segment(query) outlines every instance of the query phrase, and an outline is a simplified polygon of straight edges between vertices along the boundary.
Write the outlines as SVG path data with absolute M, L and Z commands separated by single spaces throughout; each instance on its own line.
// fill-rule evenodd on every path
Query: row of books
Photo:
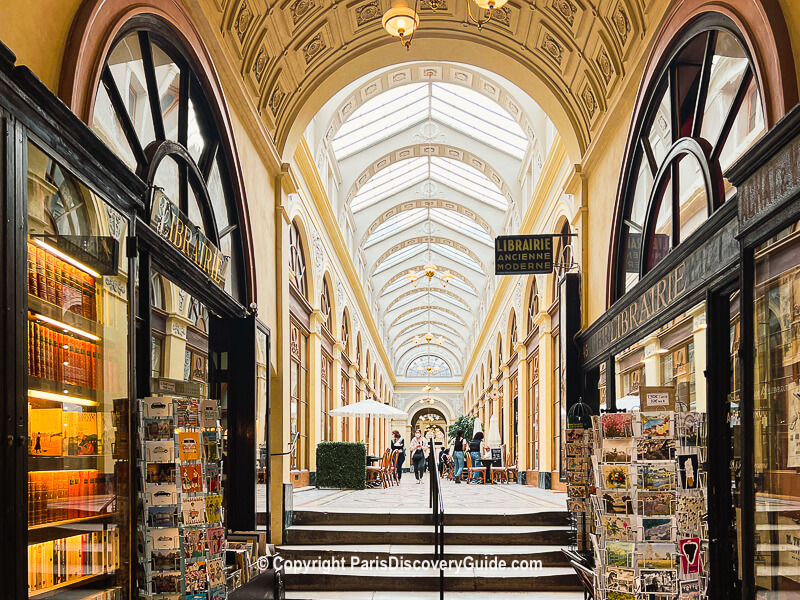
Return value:
M 99 388 L 97 364 L 100 350 L 97 344 L 55 330 L 29 319 L 28 326 L 28 375 L 94 389 Z
M 105 529 L 95 525 L 96 530 L 47 542 L 32 544 L 28 547 L 28 583 L 30 592 L 40 591 L 84 577 L 114 573 L 119 567 L 120 547 L 119 531 L 115 526 Z
M 93 320 L 97 320 L 96 309 L 96 284 L 92 276 L 69 264 L 43 249 L 29 242 L 28 247 L 28 289 L 29 293 L 66 310 Z
M 28 473 L 28 525 L 35 525 L 93 516 L 97 515 L 92 506 L 94 497 L 106 494 L 107 483 L 105 476 L 97 470 L 71 470 L 69 471 L 33 471 Z
M 98 413 L 88 410 L 63 410 L 59 408 L 31 408 L 29 410 L 29 455 L 34 456 L 93 456 L 99 454 Z

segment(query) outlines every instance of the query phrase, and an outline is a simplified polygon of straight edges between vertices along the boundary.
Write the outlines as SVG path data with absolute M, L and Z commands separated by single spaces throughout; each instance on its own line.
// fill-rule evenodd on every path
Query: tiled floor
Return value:
M 413 475 L 405 473 L 399 486 L 361 490 L 309 489 L 295 492 L 293 498 L 293 510 L 316 510 L 350 512 L 393 513 L 429 512 L 429 475 L 425 475 L 422 484 L 416 484 Z M 566 510 L 566 494 L 517 484 L 471 485 L 457 484 L 446 480 L 441 482 L 445 512 L 449 514 L 514 514 L 546 510 L 559 511 Z

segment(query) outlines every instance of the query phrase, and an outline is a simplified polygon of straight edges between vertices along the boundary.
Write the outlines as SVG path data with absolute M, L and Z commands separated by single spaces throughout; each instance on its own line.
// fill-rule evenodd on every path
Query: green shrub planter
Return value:
M 319 442 L 316 448 L 316 487 L 321 488 L 354 489 L 366 489 L 366 448 L 364 443 L 358 442 Z

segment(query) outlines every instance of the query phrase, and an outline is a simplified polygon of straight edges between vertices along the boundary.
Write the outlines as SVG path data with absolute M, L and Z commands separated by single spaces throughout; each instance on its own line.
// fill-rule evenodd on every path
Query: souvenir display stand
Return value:
M 605 600 L 699 600 L 705 597 L 708 581 L 708 553 L 706 453 L 706 422 L 704 413 L 676 410 L 673 390 L 669 388 L 643 388 L 641 392 L 641 410 L 628 413 L 607 413 L 593 419 L 594 448 L 589 457 L 593 474 L 594 492 L 589 497 L 594 533 L 590 534 L 594 556 L 598 598 Z
M 593 524 L 589 512 L 589 500 L 591 480 L 591 465 L 590 458 L 594 445 L 594 431 L 592 425 L 591 408 L 583 402 L 578 402 L 568 410 L 565 448 L 568 503 L 575 540 L 575 549 L 585 555 L 590 555 L 591 551 L 589 539 Z
M 225 540 L 222 515 L 222 469 L 220 445 L 219 407 L 217 401 L 202 397 L 153 396 L 139 400 L 139 463 L 141 480 L 138 527 L 140 565 L 138 583 L 141 595 L 147 599 L 218 600 L 226 599 Z

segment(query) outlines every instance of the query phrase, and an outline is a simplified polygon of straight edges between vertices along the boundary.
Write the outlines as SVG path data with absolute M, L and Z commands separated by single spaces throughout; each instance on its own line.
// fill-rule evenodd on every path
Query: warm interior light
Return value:
M 442 345 L 444 342 L 445 341 L 443 337 L 441 335 L 436 341 L 436 342 L 438 345 Z
M 441 279 L 443 283 L 443 287 L 446 287 L 449 282 L 454 278 L 454 275 L 448 270 L 441 275 Z
M 35 390 L 29 390 L 27 395 L 31 398 L 65 403 L 69 403 L 84 406 L 98 406 L 98 402 L 81 398 L 71 396 L 64 394 L 59 394 L 45 391 Z
M 392 3 L 392 7 L 384 15 L 382 21 L 383 26 L 388 33 L 393 36 L 402 38 L 411 36 L 417 28 L 419 22 L 418 16 L 414 10 L 410 8 L 405 0 L 396 0 Z
M 420 342 L 421 344 L 421 339 L 417 336 L 416 335 L 413 339 L 413 342 L 418 345 Z
M 425 275 L 428 277 L 429 280 L 433 278 L 437 271 L 436 266 L 431 263 L 428 264 L 423 267 Z
M 40 238 L 33 238 L 34 242 L 41 247 L 63 260 L 92 276 L 96 278 L 101 276 L 100 274 L 94 270 L 48 244 Z
M 96 341 L 101 339 L 97 336 L 77 328 L 51 318 L 40 314 L 36 314 L 35 317 L 39 320 L 59 328 L 63 330 L 71 332 L 91 340 Z
M 433 340 L 434 337 L 432 333 L 428 332 L 425 336 L 425 340 L 429 343 Z
M 486 10 L 495 9 L 499 9 L 507 3 L 507 0 L 475 0 L 475 4 L 480 8 Z

